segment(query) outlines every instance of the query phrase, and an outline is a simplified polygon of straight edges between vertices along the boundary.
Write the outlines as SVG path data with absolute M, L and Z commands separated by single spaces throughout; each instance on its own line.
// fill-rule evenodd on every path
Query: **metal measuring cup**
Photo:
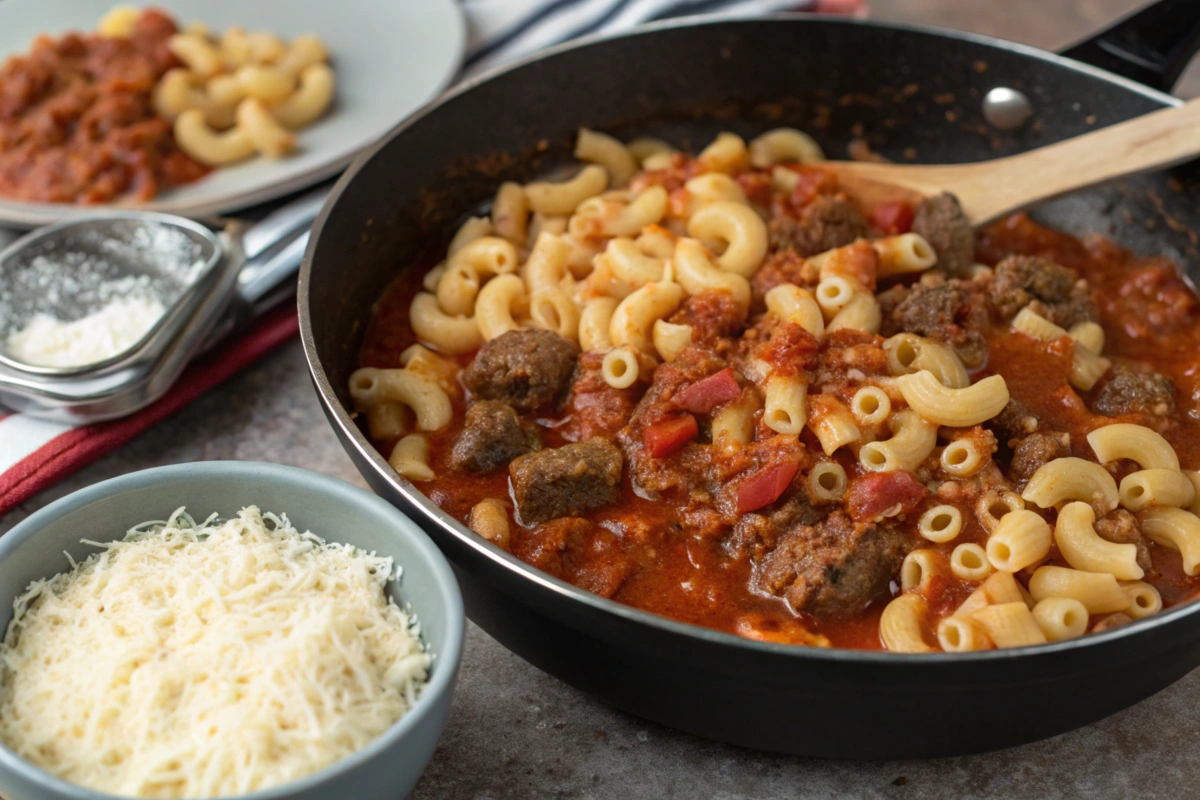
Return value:
M 115 211 L 63 222 L 35 231 L 0 252 L 0 404 L 32 415 L 78 424 L 124 416 L 153 402 L 167 392 L 189 361 L 235 328 L 291 295 L 291 281 L 307 244 L 309 228 L 323 204 L 327 189 L 322 188 L 288 203 L 252 225 L 236 221 L 225 223 L 222 231 L 179 217 L 149 212 Z M 83 365 L 53 366 L 25 363 L 7 351 L 8 336 L 38 313 L 52 312 L 56 318 L 77 319 L 122 292 L 136 291 L 152 295 L 165 310 L 137 342 L 107 358 Z

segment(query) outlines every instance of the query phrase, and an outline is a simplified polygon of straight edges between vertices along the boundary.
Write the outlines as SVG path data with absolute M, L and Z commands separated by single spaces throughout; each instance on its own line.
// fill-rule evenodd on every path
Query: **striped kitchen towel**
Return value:
M 124 419 L 78 427 L 0 410 L 0 517 L 38 492 L 116 448 L 293 337 L 297 330 L 296 310 L 289 308 L 273 312 L 239 337 L 192 365 L 166 398 Z M 589 34 L 617 32 L 644 22 L 696 14 L 722 14 L 750 16 L 783 11 L 817 11 L 846 14 L 863 14 L 864 0 L 462 0 L 469 24 L 471 42 L 463 74 L 476 72 L 570 39 Z M 0 229 L 0 249 L 16 236 Z
M 865 14 L 865 0 L 549 0 L 462 0 L 470 28 L 470 45 L 464 71 L 474 72 L 511 60 L 561 42 L 587 35 L 618 32 L 642 23 L 684 16 L 711 14 L 734 17 L 749 17 L 780 12 L 809 11 L 855 15 Z

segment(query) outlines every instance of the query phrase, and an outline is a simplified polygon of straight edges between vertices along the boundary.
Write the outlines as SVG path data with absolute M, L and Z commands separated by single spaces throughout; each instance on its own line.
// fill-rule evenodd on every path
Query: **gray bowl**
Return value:
M 229 518 L 247 504 L 286 514 L 299 531 L 309 529 L 330 541 L 347 543 L 394 558 L 403 568 L 401 578 L 389 588 L 399 604 L 410 604 L 433 658 L 429 683 L 412 709 L 368 747 L 301 780 L 244 797 L 252 800 L 404 797 L 409 793 L 429 761 L 448 715 L 460 661 L 464 631 L 464 612 L 459 587 L 444 557 L 420 529 L 390 504 L 363 490 L 336 479 L 297 468 L 254 462 L 201 462 L 150 469 L 106 481 L 68 496 L 37 512 L 0 539 L 0 621 L 5 627 L 11 618 L 11 601 L 34 580 L 58 573 L 69 567 L 64 550 L 80 561 L 96 550 L 80 544 L 79 539 L 108 540 L 121 538 L 129 527 L 149 519 L 161 519 L 183 504 L 199 519 L 213 512 Z M 0 746 L 0 793 L 14 800 L 100 800 L 113 797 L 59 780 Z

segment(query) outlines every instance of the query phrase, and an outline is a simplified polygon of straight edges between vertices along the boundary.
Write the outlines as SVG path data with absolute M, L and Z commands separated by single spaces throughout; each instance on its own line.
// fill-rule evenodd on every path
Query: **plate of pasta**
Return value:
M 453 0 L 427 0 L 418 4 L 357 0 L 347 3 L 239 3 L 232 0 L 168 0 L 155 6 L 114 6 L 111 0 L 10 0 L 0 7 L 0 223 L 33 227 L 116 205 L 200 217 L 227 213 L 307 187 L 340 171 L 359 151 L 442 90 L 457 72 L 465 44 L 465 25 Z

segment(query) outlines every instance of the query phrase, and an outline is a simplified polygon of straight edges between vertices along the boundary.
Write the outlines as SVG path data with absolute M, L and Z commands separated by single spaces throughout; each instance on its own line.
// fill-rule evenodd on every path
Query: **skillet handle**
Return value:
M 1193 55 L 1200 49 L 1200 3 L 1195 0 L 1160 0 L 1127 16 L 1093 37 L 1065 49 L 1061 54 L 1131 79 L 1165 92 L 1170 92 Z

